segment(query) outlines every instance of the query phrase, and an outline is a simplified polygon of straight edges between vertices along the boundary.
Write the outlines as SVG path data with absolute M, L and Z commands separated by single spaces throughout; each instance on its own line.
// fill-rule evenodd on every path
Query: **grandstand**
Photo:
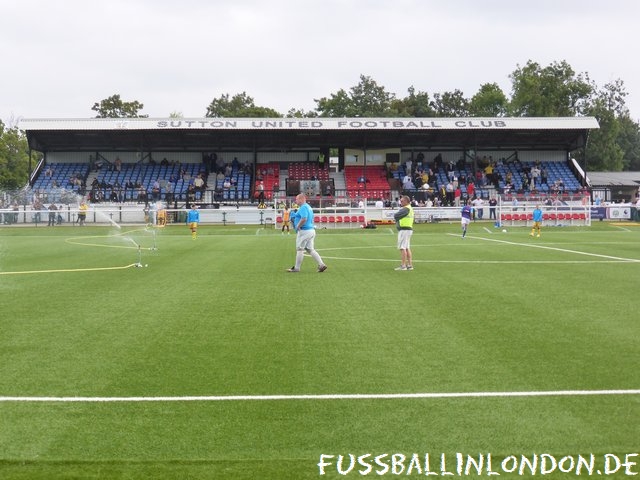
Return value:
M 282 171 L 287 181 L 331 181 L 328 168 L 321 169 L 315 164 L 300 162 L 281 165 L 275 162 L 255 165 L 256 174 L 246 173 L 237 165 L 232 166 L 229 174 L 216 177 L 216 173 L 209 174 L 204 164 L 193 163 L 166 165 L 134 163 L 122 163 L 118 171 L 110 165 L 93 172 L 89 163 L 44 162 L 38 170 L 31 188 L 48 202 L 65 203 L 65 194 L 86 195 L 90 193 L 92 181 L 96 180 L 102 192 L 103 201 L 110 201 L 114 192 L 118 194 L 116 202 L 137 202 L 141 186 L 148 198 L 152 198 L 153 183 L 158 182 L 160 186 L 158 199 L 171 201 L 186 202 L 190 183 L 199 175 L 212 178 L 204 192 L 196 190 L 194 201 L 203 202 L 208 199 L 214 202 L 249 204 L 254 203 L 258 183 L 263 182 L 266 200 L 284 199 L 288 196 L 286 192 L 280 192 L 280 177 Z M 390 200 L 393 192 L 400 194 L 398 185 L 407 172 L 404 164 L 392 170 L 387 165 L 347 166 L 339 173 L 345 186 L 343 191 L 332 190 L 331 196 L 351 199 Z M 485 198 L 495 195 L 519 195 L 526 199 L 533 193 L 522 188 L 527 184 L 523 173 L 535 167 L 535 162 L 499 164 L 496 169 L 501 179 L 494 184 L 476 185 L 476 195 Z M 555 195 L 570 196 L 583 190 L 579 181 L 568 162 L 547 161 L 542 166 L 549 171 L 545 182 L 536 184 L 537 196 Z M 449 177 L 445 167 L 438 167 L 433 174 L 430 186 L 436 194 L 439 187 L 448 183 Z M 463 167 L 453 170 L 453 177 L 471 179 L 475 182 L 475 171 L 471 163 L 466 163 Z M 510 192 L 504 180 L 510 172 L 514 187 Z M 554 185 L 563 185 L 561 193 L 553 190 Z M 461 184 L 462 194 L 467 193 L 467 184 Z M 225 188 L 225 180 L 229 181 L 231 187 Z M 416 192 L 407 192 L 414 197 Z M 319 195 L 325 194 L 321 188 Z M 75 200 L 67 195 L 66 199 Z
M 581 203 L 584 196 L 583 189 L 568 161 L 497 162 L 492 179 L 478 175 L 481 170 L 471 162 L 459 163 L 451 172 L 444 166 L 425 163 L 426 168 L 436 167 L 430 176 L 428 193 L 421 189 L 405 190 L 401 185 L 403 177 L 407 174 L 406 163 L 362 166 L 346 165 L 342 171 L 332 172 L 314 162 L 295 162 L 288 164 L 273 162 L 255 165 L 255 172 L 248 173 L 238 164 L 227 165 L 224 172 L 208 172 L 204 163 L 176 163 L 167 165 L 123 162 L 117 170 L 111 163 L 104 164 L 97 170 L 86 163 L 44 162 L 33 184 L 34 194 L 44 203 L 77 204 L 81 197 L 87 197 L 91 203 L 118 204 L 137 204 L 159 199 L 174 209 L 193 201 L 202 205 L 257 205 L 258 184 L 263 184 L 264 200 L 271 205 L 290 202 L 299 191 L 308 192 L 317 207 L 371 205 L 381 200 L 387 208 L 402 194 L 407 194 L 421 203 L 430 198 L 438 206 L 452 206 L 449 199 L 441 196 L 440 187 L 447 185 L 451 179 L 469 179 L 459 185 L 463 199 L 469 198 L 470 182 L 475 184 L 473 196 L 489 199 L 494 196 L 502 202 L 511 202 L 516 197 L 524 206 L 528 202 L 539 202 L 551 198 L 564 204 Z M 532 191 L 524 174 L 537 165 L 546 170 L 545 180 L 537 180 Z M 199 176 L 203 178 L 205 185 L 203 189 L 194 189 L 194 179 Z M 528 218 L 502 217 L 503 221 L 511 222 Z M 511 189 L 506 182 L 509 174 L 513 180 Z M 420 172 L 423 167 L 418 165 L 413 173 Z M 309 192 L 309 183 L 316 188 Z M 335 223 L 327 218 L 324 223 Z M 159 189 L 154 193 L 154 183 Z
M 438 190 L 452 180 L 458 181 L 463 197 L 469 195 L 470 182 L 474 183 L 474 195 L 487 199 L 495 196 L 505 201 L 516 197 L 523 201 L 538 201 L 549 196 L 566 201 L 583 199 L 586 179 L 571 157 L 572 150 L 585 147 L 587 131 L 598 126 L 593 118 L 554 119 L 517 119 L 475 120 L 453 119 L 424 120 L 420 119 L 317 119 L 312 130 L 303 120 L 293 119 L 277 122 L 259 122 L 243 119 L 216 121 L 209 119 L 182 121 L 149 119 L 21 120 L 31 148 L 43 152 L 43 158 L 31 175 L 32 194 L 42 202 L 76 203 L 80 195 L 95 203 L 135 204 L 153 199 L 165 201 L 175 208 L 182 208 L 191 201 L 205 206 L 256 206 L 260 190 L 264 193 L 264 201 L 274 205 L 289 201 L 300 191 L 309 193 L 316 207 L 346 207 L 383 201 L 388 207 L 403 192 L 420 200 L 430 197 L 444 204 Z M 410 164 L 413 176 L 422 170 L 429 171 L 429 191 L 403 189 L 402 182 Z M 544 170 L 546 178 L 532 182 L 527 176 L 534 167 Z M 318 161 L 320 155 L 327 158 L 332 151 L 339 153 L 333 165 Z M 202 188 L 193 186 L 199 176 L 205 184 Z M 486 176 L 487 158 L 492 159 L 490 173 Z

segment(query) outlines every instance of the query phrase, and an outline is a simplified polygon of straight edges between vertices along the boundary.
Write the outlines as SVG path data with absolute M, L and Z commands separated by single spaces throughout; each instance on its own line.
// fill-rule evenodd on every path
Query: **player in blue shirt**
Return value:
M 304 253 L 306 250 L 316 262 L 318 266 L 317 272 L 324 272 L 327 268 L 314 246 L 314 241 L 316 233 L 314 222 L 314 214 L 312 209 L 306 200 L 306 195 L 300 193 L 296 198 L 296 202 L 299 206 L 297 211 L 291 214 L 291 219 L 293 223 L 294 229 L 297 233 L 296 242 L 296 254 L 295 265 L 286 271 L 293 273 L 299 272 L 304 258 Z
M 191 231 L 192 238 L 194 241 L 197 237 L 197 232 L 198 224 L 200 220 L 200 215 L 196 205 L 193 205 L 191 209 L 187 214 L 186 222 Z
M 530 236 L 534 236 L 534 232 L 537 231 L 537 237 L 540 237 L 541 225 L 543 218 L 543 213 L 539 205 L 536 205 L 536 207 L 533 212 L 533 224 Z
M 462 238 L 466 237 L 467 228 L 472 218 L 473 213 L 473 209 L 467 200 L 461 210 L 461 216 Z

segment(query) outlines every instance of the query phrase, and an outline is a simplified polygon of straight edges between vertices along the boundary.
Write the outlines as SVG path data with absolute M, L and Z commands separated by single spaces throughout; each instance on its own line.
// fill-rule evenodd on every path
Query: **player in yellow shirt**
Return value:
M 282 233 L 283 235 L 286 227 L 287 233 L 288 234 L 290 234 L 290 212 L 289 208 L 285 205 L 282 215 Z

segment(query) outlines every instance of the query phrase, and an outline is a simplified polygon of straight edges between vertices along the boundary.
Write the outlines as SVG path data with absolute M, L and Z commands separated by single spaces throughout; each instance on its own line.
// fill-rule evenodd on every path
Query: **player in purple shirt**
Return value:
M 473 209 L 469 203 L 467 200 L 461 210 L 461 216 L 462 238 L 466 237 L 467 228 L 472 219 Z

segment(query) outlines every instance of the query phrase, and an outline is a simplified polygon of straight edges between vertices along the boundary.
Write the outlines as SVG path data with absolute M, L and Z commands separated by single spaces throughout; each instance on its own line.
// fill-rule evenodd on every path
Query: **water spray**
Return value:
M 141 262 L 141 247 L 133 238 L 129 237 L 127 237 L 137 248 L 137 263 L 133 265 L 137 268 L 142 268 L 143 266 Z
M 137 244 L 138 260 L 137 264 L 135 266 L 138 268 L 144 267 L 143 266 L 141 262 L 141 248 L 139 244 Z
M 156 251 L 157 250 L 156 235 L 156 228 L 153 228 L 152 226 L 153 240 L 153 248 L 152 246 L 151 250 Z

